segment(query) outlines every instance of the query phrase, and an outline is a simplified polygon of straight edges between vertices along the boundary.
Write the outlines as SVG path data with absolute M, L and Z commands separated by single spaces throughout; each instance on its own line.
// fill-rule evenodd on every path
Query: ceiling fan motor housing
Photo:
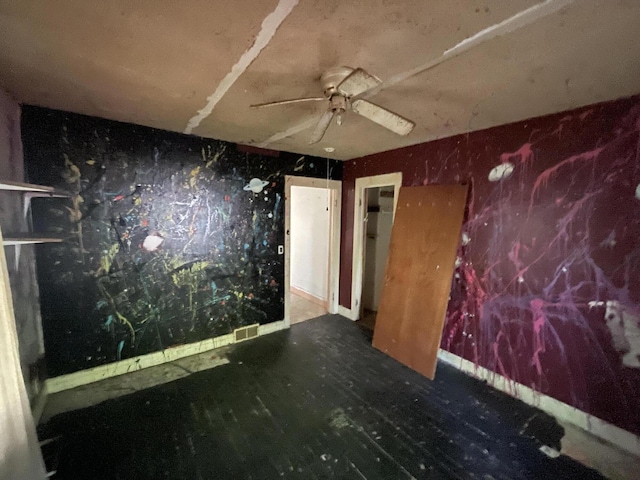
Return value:
M 347 77 L 355 70 L 352 68 L 343 66 L 329 69 L 321 76 L 321 83 L 323 87 L 324 94 L 326 97 L 331 99 L 335 94 L 341 95 L 338 91 L 338 87 L 346 77 Z

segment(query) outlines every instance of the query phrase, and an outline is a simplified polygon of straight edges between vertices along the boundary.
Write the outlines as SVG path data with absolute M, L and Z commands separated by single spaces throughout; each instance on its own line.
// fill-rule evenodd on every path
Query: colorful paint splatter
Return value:
M 341 163 L 285 153 L 275 157 L 241 152 L 232 144 L 32 107 L 23 108 L 23 133 L 26 165 L 32 182 L 55 185 L 75 194 L 68 202 L 41 202 L 34 206 L 34 222 L 39 230 L 63 236 L 68 242 L 39 249 L 38 269 L 49 374 L 54 376 L 233 332 L 233 328 L 256 323 L 263 324 L 283 319 L 284 258 L 276 248 L 284 243 L 283 195 L 285 174 L 340 178 Z M 252 182 L 261 186 L 259 193 L 244 187 Z
M 511 379 L 640 434 L 640 326 L 640 201 L 636 194 L 640 178 L 640 98 L 634 98 L 436 141 L 347 162 L 344 175 L 346 211 L 352 211 L 354 178 L 402 170 L 404 185 L 469 182 L 472 187 L 463 231 L 468 241 L 460 250 L 441 347 Z M 341 274 L 341 304 L 348 306 L 350 271 Z M 350 253 L 343 248 L 343 262 Z M 351 238 L 343 238 L 344 244 L 349 246 Z

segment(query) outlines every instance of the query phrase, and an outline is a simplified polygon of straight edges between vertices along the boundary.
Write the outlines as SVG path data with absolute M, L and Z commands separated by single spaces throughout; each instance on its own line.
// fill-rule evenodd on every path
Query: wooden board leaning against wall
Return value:
M 380 302 L 373 341 L 373 346 L 429 378 L 434 379 L 438 350 L 442 333 L 457 250 L 459 244 L 467 195 L 467 185 L 437 185 L 433 186 L 405 187 L 400 189 Z

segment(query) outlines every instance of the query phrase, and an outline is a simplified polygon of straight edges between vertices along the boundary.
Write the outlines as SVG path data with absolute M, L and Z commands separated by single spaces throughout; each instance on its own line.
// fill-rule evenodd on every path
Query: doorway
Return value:
M 384 277 L 384 271 L 388 249 L 388 243 L 384 237 L 388 228 L 389 239 L 397 204 L 398 193 L 402 182 L 402 172 L 397 172 L 388 174 L 357 178 L 355 187 L 354 217 L 351 308 L 348 317 L 353 320 L 363 319 L 368 324 L 371 319 L 364 319 L 365 310 L 373 310 L 367 304 L 377 307 L 377 304 L 369 302 L 379 297 Z M 368 235 L 380 235 L 377 228 L 380 221 L 383 225 L 383 236 L 372 239 Z M 364 268 L 367 257 L 367 243 L 369 243 L 369 268 Z M 365 280 L 369 280 L 369 284 L 365 287 Z M 384 213 L 374 211 L 384 209 Z M 382 198 L 380 192 L 385 192 Z
M 381 294 L 390 242 L 393 222 L 395 187 L 391 186 L 365 188 L 366 208 L 364 223 L 364 233 L 362 299 L 359 324 L 371 330 L 375 329 L 375 321 Z
M 285 182 L 285 322 L 287 326 L 328 313 L 337 313 L 338 301 L 339 262 L 341 207 L 341 182 L 332 180 L 291 176 L 287 176 Z

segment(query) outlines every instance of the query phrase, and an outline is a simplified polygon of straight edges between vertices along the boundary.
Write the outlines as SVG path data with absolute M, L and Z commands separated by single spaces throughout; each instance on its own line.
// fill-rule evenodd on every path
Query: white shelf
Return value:
M 3 237 L 3 246 L 12 246 L 33 244 L 52 243 L 59 243 L 64 241 L 64 238 L 46 237 L 26 237 Z
M 17 182 L 2 180 L 4 181 L 0 181 L 0 190 L 10 191 L 27 192 L 48 194 L 52 196 L 61 197 L 67 197 L 72 196 L 67 192 L 61 191 L 49 186 L 44 186 L 32 184 Z
M 47 198 L 68 198 L 72 196 L 69 192 L 58 190 L 53 187 L 6 180 L 0 180 L 0 191 L 8 191 L 17 192 L 23 194 L 23 215 L 26 221 L 32 198 L 42 197 Z M 17 269 L 20 262 L 21 245 L 29 245 L 49 243 L 59 243 L 64 241 L 64 238 L 54 237 L 49 237 L 45 234 L 29 232 L 30 233 L 20 233 L 10 234 L 2 239 L 3 247 L 13 246 L 15 251 L 15 264 Z

